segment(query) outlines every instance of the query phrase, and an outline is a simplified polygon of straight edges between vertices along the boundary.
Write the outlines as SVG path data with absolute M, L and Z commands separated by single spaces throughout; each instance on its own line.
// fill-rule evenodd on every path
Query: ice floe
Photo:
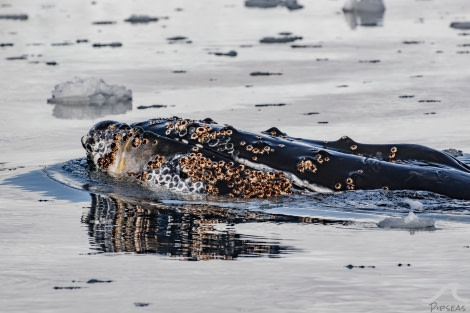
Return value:
M 48 99 L 48 103 L 73 104 L 98 104 L 128 102 L 132 99 L 132 91 L 124 86 L 113 85 L 109 85 L 99 78 L 89 77 L 91 78 L 79 78 L 56 85 L 52 93 L 52 97 Z

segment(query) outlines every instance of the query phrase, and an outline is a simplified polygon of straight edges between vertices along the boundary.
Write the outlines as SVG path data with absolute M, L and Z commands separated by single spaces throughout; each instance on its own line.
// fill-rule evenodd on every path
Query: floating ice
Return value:
M 247 7 L 268 8 L 274 8 L 278 6 L 284 6 L 290 10 L 295 10 L 302 9 L 303 5 L 298 4 L 296 0 L 246 0 L 245 2 L 245 6 Z
M 129 102 L 132 98 L 132 91 L 123 86 L 111 85 L 106 84 L 102 79 L 95 78 L 75 78 L 75 80 L 66 82 L 56 85 L 52 93 L 52 98 L 48 99 L 48 103 L 61 104 L 110 104 L 122 102 Z
M 0 19 L 4 19 L 19 20 L 26 20 L 28 19 L 28 15 L 26 14 L 2 14 L 4 15 L 0 15 Z
M 469 22 L 463 21 L 465 22 L 452 22 L 450 25 L 451 29 L 452 28 L 463 30 L 469 30 L 470 28 L 470 22 Z
M 128 19 L 124 20 L 127 22 L 134 23 L 144 23 L 155 22 L 159 20 L 157 19 L 159 18 L 146 15 L 131 15 Z
M 383 1 L 381 0 L 347 0 L 343 7 L 343 11 L 346 12 L 381 12 L 385 11 L 385 7 Z
M 435 227 L 435 223 L 434 219 L 430 218 L 420 218 L 411 211 L 406 217 L 402 218 L 386 218 L 378 223 L 378 227 L 384 228 L 405 229 L 410 229 L 414 230 L 419 229 L 431 229 Z

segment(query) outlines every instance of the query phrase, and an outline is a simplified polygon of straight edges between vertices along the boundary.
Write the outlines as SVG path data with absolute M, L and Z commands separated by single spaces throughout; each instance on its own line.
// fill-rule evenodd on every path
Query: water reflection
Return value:
M 91 208 L 81 222 L 88 224 L 89 234 L 93 247 L 101 252 L 118 252 L 149 253 L 161 254 L 186 260 L 231 259 L 256 256 L 277 257 L 296 250 L 292 247 L 280 244 L 278 240 L 256 236 L 249 236 L 238 233 L 234 226 L 239 223 L 254 222 L 283 222 L 332 224 L 330 223 L 348 224 L 343 221 L 332 221 L 322 219 L 270 214 L 218 207 L 213 205 L 197 204 L 172 206 L 160 204 L 133 203 L 115 198 L 92 194 Z
M 54 117 L 62 119 L 93 119 L 103 117 L 107 115 L 112 115 L 123 114 L 128 111 L 132 110 L 132 100 L 128 100 L 126 101 L 111 102 L 95 103 L 54 103 L 53 114 Z
M 359 26 L 366 26 L 370 27 L 381 26 L 383 25 L 383 21 L 385 10 L 385 6 L 382 0 L 348 0 L 343 7 L 343 11 L 346 21 L 352 30 Z

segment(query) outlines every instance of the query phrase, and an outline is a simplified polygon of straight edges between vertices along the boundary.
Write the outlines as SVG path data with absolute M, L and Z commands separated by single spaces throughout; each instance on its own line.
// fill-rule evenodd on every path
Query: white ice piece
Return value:
M 72 81 L 69 81 L 56 85 L 52 93 L 52 98 L 48 99 L 48 103 L 75 104 L 94 104 L 115 103 L 130 101 L 132 98 L 132 91 L 123 86 L 113 85 L 109 85 L 101 79 L 91 77 L 89 78 L 76 78 Z
M 435 223 L 434 219 L 430 218 L 420 218 L 411 211 L 406 217 L 400 218 L 386 218 L 378 223 L 378 227 L 384 228 L 407 229 L 413 229 L 415 230 L 420 229 L 433 228 L 435 227 Z

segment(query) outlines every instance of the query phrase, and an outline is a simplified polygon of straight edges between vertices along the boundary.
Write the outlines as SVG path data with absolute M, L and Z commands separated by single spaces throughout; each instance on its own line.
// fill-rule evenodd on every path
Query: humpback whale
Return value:
M 173 117 L 169 118 L 157 118 L 131 124 L 114 121 L 100 121 L 81 139 L 90 169 L 104 172 L 114 177 L 132 177 L 149 187 L 158 186 L 182 193 L 197 193 L 242 198 L 265 198 L 287 195 L 304 190 L 319 192 L 338 192 L 358 189 L 423 190 L 458 199 L 470 199 L 470 167 L 448 154 L 425 146 L 412 144 L 364 144 L 356 142 L 345 136 L 336 141 L 315 140 L 291 137 L 274 127 L 259 133 L 255 133 L 239 130 L 229 125 L 222 125 L 209 118 L 202 120 L 195 120 Z

